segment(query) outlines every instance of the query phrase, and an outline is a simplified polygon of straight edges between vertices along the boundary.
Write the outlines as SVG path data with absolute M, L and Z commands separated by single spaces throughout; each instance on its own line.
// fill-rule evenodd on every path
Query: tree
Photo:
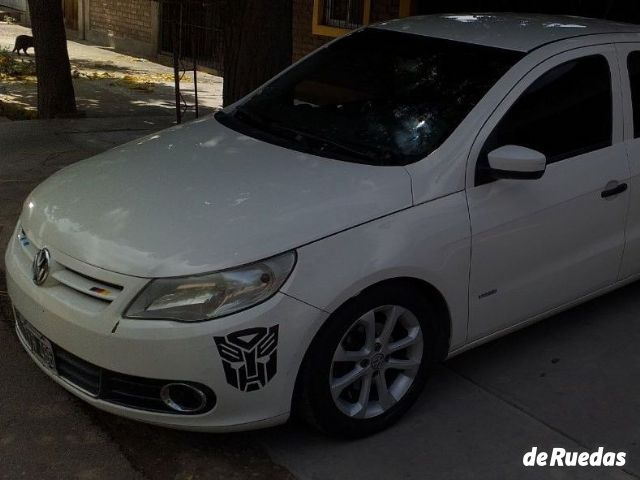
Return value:
M 225 3 L 224 46 L 224 69 L 223 100 L 224 106 L 232 103 L 250 92 L 291 64 L 292 56 L 292 0 L 280 0 L 271 2 L 263 0 L 230 0 Z
M 62 7 L 62 2 L 58 0 L 28 0 L 33 34 L 36 63 L 38 103 L 38 116 L 45 119 L 73 115 L 77 113 L 74 88 L 72 82 L 70 64 L 67 48 L 66 37 Z

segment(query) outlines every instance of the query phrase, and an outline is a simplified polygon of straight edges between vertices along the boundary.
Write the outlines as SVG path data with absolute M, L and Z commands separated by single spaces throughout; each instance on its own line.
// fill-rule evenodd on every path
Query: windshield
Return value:
M 364 29 L 322 48 L 255 93 L 233 110 L 220 112 L 218 119 L 227 126 L 263 140 L 317 155 L 373 165 L 405 165 L 423 158 L 440 146 L 491 87 L 524 54 L 511 51 L 386 30 Z

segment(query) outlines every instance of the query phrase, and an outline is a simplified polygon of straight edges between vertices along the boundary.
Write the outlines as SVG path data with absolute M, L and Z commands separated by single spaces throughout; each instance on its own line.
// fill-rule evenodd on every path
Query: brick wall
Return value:
M 292 32 L 293 50 L 293 61 L 297 61 L 310 52 L 318 48 L 331 39 L 331 37 L 313 35 L 312 30 L 313 0 L 293 0 Z
M 374 23 L 395 18 L 399 17 L 398 16 L 400 5 L 400 0 L 372 0 L 371 15 L 371 23 Z
M 139 42 L 152 44 L 156 43 L 153 15 L 158 11 L 152 8 L 154 2 L 150 0 L 90 0 L 89 19 L 89 29 L 93 32 L 110 37 L 133 40 Z
M 312 20 L 314 0 L 293 0 L 293 25 L 292 29 L 293 45 L 293 60 L 295 61 L 331 40 L 332 37 L 321 36 L 312 34 Z M 394 18 L 398 16 L 400 0 L 372 0 L 371 13 L 371 22 L 377 22 Z

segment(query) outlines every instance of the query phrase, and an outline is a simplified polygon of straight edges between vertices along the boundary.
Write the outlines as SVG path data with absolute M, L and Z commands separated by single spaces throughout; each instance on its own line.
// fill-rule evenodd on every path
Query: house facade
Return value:
M 158 1 L 146 0 L 61 0 L 68 39 L 88 40 L 93 43 L 108 46 L 130 53 L 153 57 L 158 51 L 159 43 L 160 10 Z M 29 26 L 28 0 L 0 0 L 0 5 L 14 9 L 21 14 L 20 19 L 21 23 Z
M 117 50 L 146 57 L 171 54 L 173 42 L 173 20 L 179 17 L 178 1 L 136 0 L 62 0 L 68 37 L 111 47 Z M 292 24 L 293 62 L 332 39 L 362 25 L 409 15 L 418 0 L 293 0 Z M 193 57 L 192 53 L 196 52 L 198 63 L 222 74 L 222 45 L 220 13 L 223 1 L 213 0 L 196 2 L 183 0 L 183 8 L 181 28 L 182 50 L 186 57 Z M 0 0 L 3 4 L 12 1 L 17 9 L 26 9 L 26 0 Z
M 155 0 L 62 0 L 66 27 L 69 38 L 84 40 L 100 45 L 108 46 L 126 53 L 152 58 L 172 55 L 174 36 L 179 39 L 181 56 L 192 59 L 195 55 L 200 66 L 219 72 L 222 70 L 222 41 L 220 28 L 216 28 L 220 23 L 220 8 L 216 7 L 219 3 L 215 1 L 204 2 L 200 1 L 172 0 L 161 1 Z M 174 29 L 175 18 L 180 18 L 178 30 Z
M 144 56 L 153 56 L 159 52 L 160 3 L 150 0 L 64 0 L 72 11 L 74 7 L 78 9 L 78 22 L 75 28 L 78 38 L 85 39 L 93 43 L 112 47 L 116 49 Z M 73 30 L 75 25 L 67 23 L 67 28 Z M 65 19 L 71 16 L 65 11 Z
M 27 7 L 27 0 L 2 0 L 0 3 L 1 6 L 7 7 L 20 11 L 26 11 Z
M 67 26 L 76 29 L 79 38 L 132 53 L 151 57 L 160 54 L 169 54 L 172 49 L 171 21 L 178 16 L 176 2 L 147 0 L 63 0 L 67 11 L 72 11 L 75 6 L 79 10 L 77 27 L 70 19 Z M 409 15 L 421 0 L 293 0 L 292 24 L 293 62 L 332 39 L 362 25 Z M 209 66 L 222 74 L 222 46 L 213 43 L 221 44 L 220 25 L 221 1 L 184 2 L 182 33 L 185 38 L 193 33 L 198 46 L 199 63 Z M 188 41 L 184 41 L 183 51 L 192 49 Z M 72 14 L 66 14 L 65 18 L 73 18 Z
M 223 74 L 222 9 L 226 0 L 62 0 L 69 38 L 85 39 L 93 43 L 109 46 L 121 51 L 147 57 L 172 55 L 174 38 L 179 38 L 181 55 L 185 58 L 197 58 L 198 64 Z M 361 26 L 404 16 L 439 12 L 445 10 L 450 12 L 503 10 L 560 13 L 600 17 L 640 23 L 640 11 L 633 3 L 622 0 L 610 0 L 606 2 L 557 2 L 532 0 L 292 0 L 292 60 L 295 61 L 331 40 Z M 26 0 L 0 0 L 0 3 L 26 9 Z M 176 17 L 181 19 L 176 30 Z
M 27 0 L 0 0 L 0 13 L 7 15 L 19 22 L 27 25 L 29 24 L 28 11 L 28 7 Z
M 410 15 L 417 5 L 417 0 L 293 0 L 292 30 L 293 52 L 293 61 L 297 60 L 334 38 L 342 35 L 355 28 L 372 23 Z

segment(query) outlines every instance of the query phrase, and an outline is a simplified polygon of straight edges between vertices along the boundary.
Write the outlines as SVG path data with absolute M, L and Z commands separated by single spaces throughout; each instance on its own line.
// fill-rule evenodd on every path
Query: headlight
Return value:
M 152 280 L 135 299 L 125 313 L 125 317 L 143 319 L 165 319 L 189 322 L 208 320 L 237 312 L 256 305 L 268 299 L 276 293 L 290 274 L 295 263 L 295 252 L 289 252 L 266 260 L 237 268 L 205 275 Z

